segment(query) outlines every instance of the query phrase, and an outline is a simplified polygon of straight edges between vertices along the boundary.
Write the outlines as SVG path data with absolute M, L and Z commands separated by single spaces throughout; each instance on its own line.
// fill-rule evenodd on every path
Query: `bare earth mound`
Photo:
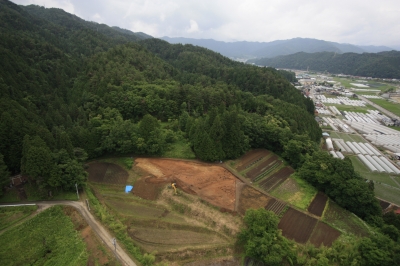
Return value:
M 236 182 L 241 182 L 227 170 L 219 166 L 208 164 L 195 162 L 164 159 L 142 158 L 137 158 L 135 167 L 139 168 L 143 171 L 150 174 L 144 178 L 144 182 L 148 184 L 166 184 L 172 182 L 177 183 L 177 187 L 187 193 L 193 194 L 198 196 L 214 205 L 233 211 L 235 208 L 235 198 Z M 139 183 L 135 182 L 134 193 L 137 193 L 137 186 L 141 185 L 145 191 L 147 186 L 141 184 L 143 178 Z

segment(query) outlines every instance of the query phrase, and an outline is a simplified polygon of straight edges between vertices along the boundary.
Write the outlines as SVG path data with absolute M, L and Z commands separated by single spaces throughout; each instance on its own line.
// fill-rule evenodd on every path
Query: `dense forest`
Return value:
M 249 60 L 249 62 L 259 65 L 272 67 L 293 69 L 318 71 L 321 72 L 327 72 L 335 74 L 342 74 L 358 76 L 381 78 L 391 78 L 400 79 L 400 51 L 386 51 L 388 52 L 358 54 L 354 53 L 347 53 L 341 54 L 330 52 L 306 53 L 302 52 L 294 54 L 272 58 L 265 58 L 253 60 Z
M 236 62 L 206 49 L 190 45 L 173 45 L 146 35 L 84 21 L 59 9 L 47 9 L 37 6 L 18 6 L 6 0 L 0 0 L 0 54 L 2 59 L 0 65 L 0 176 L 1 188 L 9 183 L 8 175 L 21 173 L 30 177 L 30 181 L 43 190 L 72 190 L 76 182 L 80 186 L 85 184 L 87 175 L 83 167 L 85 160 L 109 154 L 121 154 L 155 156 L 163 155 L 175 143 L 180 142 L 190 147 L 199 160 L 213 161 L 237 158 L 251 148 L 266 148 L 280 155 L 298 171 L 299 175 L 335 200 L 373 225 L 384 228 L 384 222 L 392 224 L 390 235 L 398 229 L 396 220 L 384 221 L 370 186 L 355 173 L 350 162 L 338 160 L 318 153 L 321 131 L 314 118 L 314 106 L 311 100 L 303 96 L 289 81 L 293 79 L 293 74 L 271 68 L 261 68 Z

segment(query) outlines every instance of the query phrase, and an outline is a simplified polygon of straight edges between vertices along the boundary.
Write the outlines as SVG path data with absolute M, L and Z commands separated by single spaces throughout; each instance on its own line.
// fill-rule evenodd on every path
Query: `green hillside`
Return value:
M 380 78 L 400 78 L 400 52 L 396 51 L 389 51 L 391 52 L 369 53 L 358 54 L 354 53 L 348 53 L 340 54 L 332 52 L 306 53 L 302 52 L 285 56 L 281 56 L 273 58 L 265 58 L 254 60 L 250 60 L 249 62 L 259 65 L 280 68 L 284 68 L 304 70 L 308 69 L 314 71 L 327 72 L 335 74 L 342 74 Z
M 165 156 L 178 148 L 203 161 L 212 162 L 238 158 L 250 149 L 265 148 L 279 155 L 305 179 L 337 202 L 389 236 L 378 235 L 375 239 L 387 244 L 375 246 L 369 238 L 354 246 L 360 248 L 356 260 L 368 263 L 375 260 L 380 265 L 394 265 L 397 246 L 398 229 L 393 226 L 385 227 L 380 208 L 369 185 L 355 172 L 350 161 L 340 161 L 319 152 L 321 130 L 314 120 L 314 103 L 293 87 L 286 77 L 292 79 L 292 75 L 269 68 L 261 68 L 232 61 L 210 50 L 190 45 L 173 45 L 146 35 L 84 21 L 61 10 L 40 8 L 36 6 L 20 7 L 7 0 L 0 0 L 0 141 L 0 184 L 2 188 L 9 184 L 9 175 L 21 173 L 29 178 L 30 187 L 37 190 L 38 198 L 48 199 L 50 192 L 73 191 L 76 183 L 80 189 L 86 186 L 87 178 L 84 166 L 88 159 L 110 156 Z M 367 256 L 370 249 L 378 258 Z M 398 225 L 395 219 L 387 224 Z M 387 56 L 391 61 L 397 58 Z

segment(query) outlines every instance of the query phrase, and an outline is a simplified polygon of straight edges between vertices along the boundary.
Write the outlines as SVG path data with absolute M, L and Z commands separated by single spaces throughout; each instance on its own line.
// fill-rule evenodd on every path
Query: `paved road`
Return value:
M 357 96 L 366 102 L 382 112 L 383 113 L 384 113 L 390 117 L 394 119 L 400 120 L 400 117 L 387 110 L 380 106 L 376 104 L 364 97 L 360 95 Z
M 94 232 L 98 235 L 105 245 L 113 251 L 117 258 L 123 265 L 136 266 L 136 265 L 124 250 L 118 246 L 118 241 L 116 251 L 112 242 L 113 237 L 93 216 L 87 209 L 83 202 L 67 201 L 38 201 L 36 202 L 19 203 L 1 204 L 2 205 L 9 205 L 16 206 L 34 204 L 38 205 L 39 209 L 38 213 L 43 210 L 55 205 L 68 205 L 73 207 L 82 215 Z

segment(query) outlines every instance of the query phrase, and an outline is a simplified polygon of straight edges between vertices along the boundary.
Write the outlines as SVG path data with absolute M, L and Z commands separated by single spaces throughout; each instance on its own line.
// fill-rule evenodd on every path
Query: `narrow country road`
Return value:
M 82 216 L 87 222 L 92 229 L 99 237 L 106 246 L 113 251 L 119 261 L 124 265 L 132 266 L 136 266 L 136 265 L 124 250 L 118 246 L 118 241 L 116 244 L 116 252 L 112 241 L 113 237 L 93 216 L 87 209 L 83 202 L 67 201 L 35 201 L 37 202 L 16 203 L 4 204 L 0 204 L 0 205 L 5 206 L 19 206 L 35 204 L 39 206 L 39 210 L 43 210 L 55 205 L 66 205 L 74 207 Z M 40 211 L 36 213 L 37 215 Z

